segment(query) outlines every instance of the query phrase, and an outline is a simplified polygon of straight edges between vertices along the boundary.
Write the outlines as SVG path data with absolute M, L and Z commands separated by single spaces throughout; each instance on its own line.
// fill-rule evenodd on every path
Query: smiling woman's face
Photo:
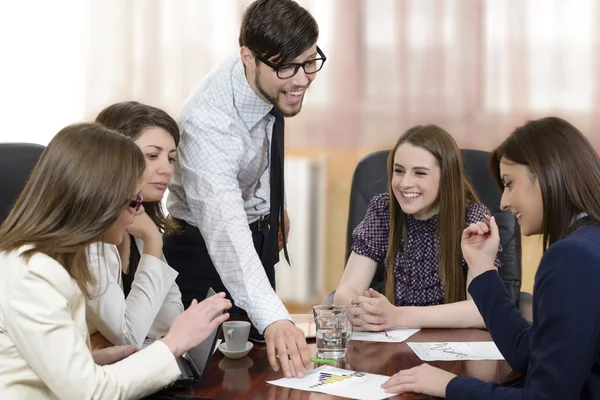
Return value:
M 523 165 L 514 163 L 502 157 L 500 164 L 500 173 L 504 186 L 503 192 L 500 205 L 503 210 L 510 210 L 517 219 L 523 235 L 528 236 L 542 233 L 543 211 L 543 203 L 540 185 L 538 179 L 533 175 L 528 167 Z
M 436 203 L 438 197 L 441 174 L 441 169 L 435 157 L 428 151 L 420 147 L 416 147 L 409 143 L 404 143 L 398 147 L 394 156 L 394 163 L 392 181 L 392 186 L 394 194 L 403 212 L 407 214 L 411 214 L 415 219 L 426 220 L 439 212 Z

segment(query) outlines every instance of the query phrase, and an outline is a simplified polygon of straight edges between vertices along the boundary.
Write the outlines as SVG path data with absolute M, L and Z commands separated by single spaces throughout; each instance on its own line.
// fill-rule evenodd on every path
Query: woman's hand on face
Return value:
M 461 240 L 461 247 L 463 255 L 468 265 L 470 270 L 474 277 L 482 273 L 495 268 L 494 264 L 500 241 L 498 227 L 496 223 L 495 217 L 489 217 L 488 221 L 475 223 L 468 226 L 463 232 Z
M 128 226 L 127 231 L 135 237 L 142 240 L 145 243 L 149 241 L 156 240 L 162 241 L 161 234 L 158 228 L 146 212 L 136 215 L 132 224 Z

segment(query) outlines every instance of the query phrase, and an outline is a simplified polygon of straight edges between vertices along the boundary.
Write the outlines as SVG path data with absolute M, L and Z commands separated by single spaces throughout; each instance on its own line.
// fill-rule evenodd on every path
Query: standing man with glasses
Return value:
M 310 356 L 303 332 L 294 325 L 288 312 L 275 291 L 275 266 L 282 248 L 287 259 L 286 242 L 290 224 L 285 207 L 283 172 L 284 142 L 284 117 L 292 117 L 300 112 L 305 93 L 327 58 L 316 44 L 319 33 L 317 23 L 309 12 L 292 0 L 257 0 L 248 7 L 244 14 L 239 37 L 240 55 L 224 63 L 209 73 L 183 105 L 180 115 L 181 138 L 178 150 L 179 160 L 170 188 L 168 207 L 170 214 L 179 224 L 181 231 L 164 239 L 164 253 L 171 266 L 179 272 L 177 280 L 186 308 L 194 298 L 202 300 L 211 286 L 217 292 L 225 290 L 234 304 L 230 315 L 249 315 L 255 328 L 250 335 L 266 341 L 269 360 L 274 370 L 279 370 L 279 361 L 286 376 L 303 376 L 303 371 L 310 366 Z

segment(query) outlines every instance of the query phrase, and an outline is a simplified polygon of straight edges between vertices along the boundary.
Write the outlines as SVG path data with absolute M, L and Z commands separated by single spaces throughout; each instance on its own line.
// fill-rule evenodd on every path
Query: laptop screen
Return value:
M 218 326 L 206 340 L 196 347 L 188 351 L 185 357 L 189 365 L 197 379 L 200 380 L 207 367 L 214 350 L 219 330 Z M 207 298 L 215 294 L 214 290 L 210 288 L 207 294 Z

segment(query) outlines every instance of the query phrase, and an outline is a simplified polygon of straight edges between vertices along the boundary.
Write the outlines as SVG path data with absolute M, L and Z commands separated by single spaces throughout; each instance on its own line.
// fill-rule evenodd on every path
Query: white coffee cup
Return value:
M 227 321 L 222 324 L 227 350 L 230 351 L 241 351 L 246 349 L 246 344 L 248 340 L 251 325 L 249 322 L 241 321 Z

